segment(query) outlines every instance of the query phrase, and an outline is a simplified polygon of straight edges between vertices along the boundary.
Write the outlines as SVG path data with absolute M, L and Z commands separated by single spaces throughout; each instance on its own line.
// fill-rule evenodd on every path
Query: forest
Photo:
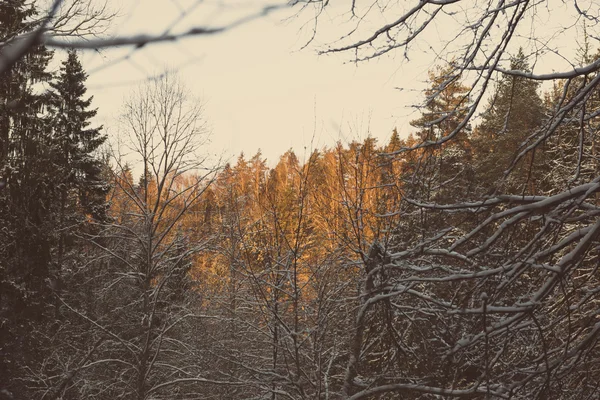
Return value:
M 600 158 L 596 144 L 600 125 L 600 56 L 586 30 L 577 48 L 573 71 L 536 74 L 533 55 L 521 43 L 509 53 L 506 48 L 519 21 L 537 10 L 525 0 L 480 9 L 479 25 L 464 25 L 476 35 L 463 54 L 431 66 L 426 90 L 414 101 L 422 104 L 409 132 L 393 131 L 385 143 L 371 137 L 312 150 L 303 156 L 287 150 L 271 167 L 260 151 L 215 167 L 203 148 L 209 136 L 209 116 L 175 73 L 166 73 L 133 89 L 122 107 L 123 129 L 116 144 L 94 120 L 98 111 L 86 86 L 88 75 L 79 59 L 86 42 L 58 43 L 65 31 L 58 17 L 55 32 L 38 30 L 40 10 L 33 1 L 11 0 L 0 3 L 0 227 L 0 399 L 138 399 L 291 399 L 596 399 L 600 394 L 600 257 Z M 325 52 L 353 52 L 357 58 L 369 59 L 407 45 L 438 13 L 415 14 L 425 6 L 440 11 L 457 1 L 421 1 L 368 39 Z M 489 23 L 508 35 L 491 34 L 482 27 Z M 378 47 L 372 44 L 392 31 L 395 36 Z M 92 18 L 79 27 L 95 29 Z M 596 17 L 577 7 L 589 22 Z

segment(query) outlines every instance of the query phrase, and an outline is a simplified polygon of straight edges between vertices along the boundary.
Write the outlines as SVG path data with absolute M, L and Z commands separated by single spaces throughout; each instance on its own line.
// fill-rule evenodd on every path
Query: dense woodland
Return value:
M 172 73 L 136 88 L 124 105 L 119 144 L 108 147 L 103 127 L 94 124 L 95 109 L 77 51 L 58 53 L 36 44 L 0 77 L 0 399 L 437 399 L 446 398 L 533 399 L 594 399 L 600 392 L 599 231 L 600 160 L 597 152 L 600 94 L 598 69 L 545 86 L 527 76 L 532 68 L 522 49 L 510 57 L 510 73 L 498 74 L 481 113 L 471 119 L 473 92 L 451 63 L 432 68 L 419 117 L 411 122 L 412 132 L 394 132 L 385 144 L 371 137 L 312 151 L 302 160 L 290 149 L 271 168 L 260 152 L 214 168 L 208 161 L 202 146 L 209 133 L 201 106 Z M 0 37 L 5 41 L 26 31 L 37 10 L 23 0 L 0 3 Z M 597 64 L 598 56 L 584 40 L 579 52 L 580 64 Z

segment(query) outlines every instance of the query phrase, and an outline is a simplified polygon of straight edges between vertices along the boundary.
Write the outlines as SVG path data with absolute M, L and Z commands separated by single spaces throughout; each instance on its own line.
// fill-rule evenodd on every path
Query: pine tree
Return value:
M 18 389 L 13 377 L 21 376 L 21 368 L 36 372 L 43 364 L 48 374 L 55 372 L 48 356 L 53 350 L 53 337 L 61 322 L 59 296 L 67 264 L 82 264 L 86 262 L 76 251 L 68 258 L 67 253 L 74 248 L 73 229 L 80 229 L 88 214 L 97 219 L 106 218 L 106 186 L 103 182 L 104 164 L 93 154 L 105 139 L 98 129 L 89 129 L 90 120 L 97 112 L 88 109 L 92 99 L 85 99 L 85 74 L 74 52 L 69 53 L 56 82 L 51 82 L 52 74 L 45 70 L 53 54 L 41 46 L 34 46 L 27 55 L 15 63 L 0 79 L 0 179 L 3 183 L 0 193 L 0 222 L 3 228 L 0 238 L 0 296 L 1 310 L 0 373 L 10 385 L 7 390 L 26 397 L 31 394 Z M 22 1 L 11 1 L 0 4 L 0 37 L 7 41 L 36 27 L 30 21 L 36 14 L 35 7 Z M 40 82 L 48 82 L 52 90 L 46 93 L 35 86 Z M 71 287 L 70 298 L 78 302 L 78 291 Z
M 106 138 L 100 134 L 100 128 L 89 129 L 90 119 L 96 115 L 96 110 L 89 110 L 92 98 L 85 98 L 86 90 L 85 84 L 86 76 L 75 52 L 70 51 L 54 81 L 50 83 L 51 90 L 45 94 L 47 110 L 43 117 L 47 128 L 49 154 L 47 162 L 52 170 L 53 196 L 46 213 L 46 219 L 51 222 L 50 257 L 50 277 L 52 284 L 54 315 L 47 327 L 48 342 L 45 346 L 48 356 L 41 362 L 29 366 L 32 370 L 41 371 L 51 376 L 61 377 L 67 374 L 57 354 L 66 347 L 91 346 L 94 339 L 83 333 L 87 331 L 80 318 L 76 317 L 68 307 L 76 306 L 92 315 L 101 304 L 96 305 L 89 295 L 100 281 L 90 279 L 89 271 L 81 272 L 81 265 L 88 265 L 97 254 L 88 242 L 78 238 L 85 234 L 91 234 L 97 229 L 88 223 L 90 217 L 98 221 L 106 221 L 107 200 L 106 170 L 107 162 L 94 153 Z M 46 383 L 57 388 L 63 385 L 61 378 Z

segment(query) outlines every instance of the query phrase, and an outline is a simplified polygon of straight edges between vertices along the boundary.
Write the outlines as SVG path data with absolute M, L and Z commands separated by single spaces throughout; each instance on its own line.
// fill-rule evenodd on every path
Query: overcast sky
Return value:
M 351 62 L 352 54 L 317 55 L 317 50 L 337 39 L 351 28 L 348 24 L 347 2 L 342 1 L 327 8 L 326 14 L 322 16 L 316 40 L 302 50 L 311 33 L 312 19 L 310 12 L 295 15 L 297 8 L 278 11 L 218 35 L 190 38 L 172 43 L 145 46 L 135 51 L 125 48 L 85 53 L 83 57 L 84 66 L 89 74 L 88 87 L 99 110 L 97 121 L 105 126 L 108 134 L 118 134 L 117 120 L 124 100 L 132 89 L 145 79 L 168 68 L 176 69 L 190 91 L 204 102 L 206 119 L 212 127 L 212 143 L 206 151 L 233 160 L 241 151 L 251 157 L 259 148 L 272 166 L 287 149 L 293 148 L 301 159 L 312 149 L 330 146 L 339 140 L 345 143 L 371 135 L 383 142 L 388 140 L 395 126 L 404 137 L 411 131 L 409 121 L 418 117 L 418 113 L 410 106 L 420 102 L 434 58 L 432 49 L 452 36 L 452 29 L 443 23 L 428 30 L 409 54 L 410 62 L 406 62 L 401 52 L 357 65 Z M 223 1 L 171 0 L 109 0 L 109 6 L 119 11 L 120 16 L 111 23 L 111 33 L 121 35 L 147 33 L 161 34 L 168 26 L 174 26 L 173 31 L 185 31 L 193 26 L 220 26 L 244 16 L 254 14 L 267 0 L 227 0 L 225 7 Z M 365 20 L 360 23 L 364 32 L 371 32 L 386 20 Z M 556 28 L 549 28 L 552 16 L 548 15 L 545 21 L 538 21 L 541 28 L 556 33 Z M 575 50 L 576 43 L 561 36 L 562 45 Z M 562 60 L 545 63 L 549 72 Z M 555 23 L 560 24 L 561 19 L 557 17 Z
M 410 69 L 405 68 L 400 61 L 390 57 L 383 57 L 373 62 L 356 65 L 350 62 L 347 55 L 318 55 L 316 50 L 323 40 L 329 40 L 336 35 L 325 23 L 318 41 L 302 50 L 310 33 L 304 24 L 312 19 L 308 13 L 296 18 L 291 10 L 282 10 L 217 36 L 185 39 L 181 42 L 147 46 L 132 53 L 129 59 L 119 62 L 131 49 L 117 49 L 99 53 L 89 52 L 84 55 L 84 66 L 90 74 L 88 81 L 89 92 L 94 95 L 94 106 L 99 108 L 98 121 L 104 125 L 110 134 L 115 134 L 122 103 L 130 90 L 141 80 L 166 68 L 176 68 L 188 88 L 206 103 L 206 117 L 212 127 L 213 137 L 210 151 L 233 158 L 242 151 L 251 156 L 260 148 L 271 164 L 290 147 L 302 158 L 306 149 L 329 146 L 340 140 L 345 142 L 366 137 L 369 133 L 382 141 L 388 140 L 394 127 L 406 134 L 409 130 L 408 121 L 417 117 L 407 106 L 419 100 L 421 94 L 397 90 L 399 86 L 409 89 L 422 86 L 427 77 L 427 63 L 411 63 Z M 136 0 L 112 0 L 111 6 L 120 10 L 121 16 L 113 22 L 113 32 L 120 34 L 137 33 L 160 33 L 196 1 Z M 203 5 L 179 21 L 175 30 L 184 30 L 193 25 L 220 25 L 245 14 L 251 14 L 256 8 L 243 6 L 232 9 L 220 9 Z M 342 22 L 333 20 L 331 26 L 340 26 Z

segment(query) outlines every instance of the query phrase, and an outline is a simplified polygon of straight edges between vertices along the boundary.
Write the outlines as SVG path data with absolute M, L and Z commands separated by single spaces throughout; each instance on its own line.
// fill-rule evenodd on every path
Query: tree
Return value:
M 90 229 L 88 222 L 88 215 L 97 220 L 105 220 L 107 208 L 106 197 L 108 187 L 103 174 L 103 161 L 97 152 L 107 137 L 100 134 L 101 128 L 89 128 L 90 121 L 96 114 L 96 110 L 88 110 L 91 104 L 92 98 L 87 99 L 83 98 L 87 90 L 85 86 L 86 75 L 75 52 L 69 52 L 66 59 L 62 64 L 59 76 L 55 82 L 50 82 L 50 86 L 53 90 L 46 94 L 48 127 L 51 131 L 52 157 L 51 161 L 54 172 L 53 178 L 57 196 L 51 207 L 54 215 L 57 241 L 54 257 L 56 267 L 53 273 L 55 291 L 60 291 L 62 287 L 63 275 L 69 273 L 65 270 L 72 270 L 73 263 L 83 262 L 74 254 L 68 254 L 76 247 L 77 235 Z M 72 264 L 66 269 L 67 264 Z
M 51 257 L 51 247 L 54 235 L 53 224 L 53 215 L 47 212 L 57 192 L 52 185 L 52 145 L 50 131 L 43 117 L 39 113 L 45 103 L 45 96 L 35 93 L 32 87 L 35 82 L 48 82 L 52 76 L 45 70 L 52 55 L 44 46 L 32 46 L 27 55 L 14 63 L 13 68 L 0 73 L 0 183 L 0 223 L 3 227 L 0 236 L 0 365 L 0 374 L 4 377 L 1 389 L 10 392 L 17 390 L 13 378 L 19 375 L 19 370 L 22 365 L 42 358 L 37 349 L 40 338 L 30 334 L 38 324 L 43 324 L 46 320 L 51 292 L 46 281 L 50 277 Z M 36 9 L 24 1 L 13 1 L 0 4 L 0 41 L 8 40 L 12 37 L 29 31 L 27 20 L 36 15 Z M 0 51 L 0 57 L 4 56 L 7 49 L 3 47 Z
M 106 209 L 105 198 L 107 190 L 102 179 L 102 162 L 94 154 L 105 141 L 107 137 L 100 134 L 101 128 L 89 128 L 90 121 L 96 114 L 98 110 L 89 110 L 92 101 L 92 97 L 85 99 L 86 90 L 85 83 L 87 76 L 83 69 L 75 51 L 69 51 L 66 59 L 62 65 L 60 74 L 57 83 L 50 83 L 53 90 L 49 95 L 49 116 L 54 126 L 53 142 L 59 151 L 55 163 L 58 168 L 63 181 L 57 184 L 62 187 L 61 198 L 61 208 L 65 207 L 68 189 L 76 189 L 78 207 L 98 220 L 105 219 Z
M 559 188 L 575 184 L 588 182 L 598 176 L 600 171 L 597 159 L 597 117 L 592 114 L 587 116 L 589 110 L 594 110 L 598 108 L 598 90 L 594 89 L 588 95 L 584 106 L 573 109 L 558 128 L 556 134 L 549 138 L 545 146 L 547 155 L 548 171 L 545 177 L 545 185 L 552 194 Z M 578 88 L 587 83 L 594 75 L 585 75 L 576 78 L 555 82 L 552 88 L 546 95 L 544 104 L 547 109 L 559 107 L 561 103 L 576 96 Z M 579 63 L 586 64 L 595 62 L 599 57 L 598 50 L 594 53 L 590 47 L 588 36 L 585 36 L 579 52 Z
M 469 127 L 465 127 L 454 140 L 436 147 L 425 149 L 421 163 L 422 168 L 417 168 L 414 172 L 420 175 L 425 175 L 424 179 L 434 180 L 426 184 L 431 187 L 423 200 L 428 201 L 448 202 L 460 195 L 469 196 L 471 192 L 470 183 L 473 174 L 471 168 L 471 133 Z M 435 72 L 430 72 L 430 81 L 431 87 L 425 91 L 426 103 L 421 117 L 411 122 L 412 126 L 418 129 L 417 135 L 422 142 L 439 140 L 451 134 L 456 128 L 464 117 L 466 112 L 465 106 L 468 101 L 469 89 L 461 83 L 460 76 L 453 76 L 450 67 L 443 68 L 439 67 Z
M 410 234 L 420 231 L 419 240 L 423 240 L 433 234 L 441 225 L 452 225 L 455 221 L 447 215 L 441 215 L 434 213 L 421 213 L 411 202 L 426 202 L 447 203 L 474 196 L 474 180 L 473 147 L 471 141 L 471 128 L 467 126 L 457 134 L 453 140 L 436 145 L 415 150 L 413 154 L 405 155 L 401 147 L 392 154 L 399 154 L 402 167 L 398 174 L 403 182 L 401 187 L 404 194 L 403 218 L 396 230 L 404 230 L 408 224 L 418 228 L 405 230 Z M 430 72 L 430 87 L 425 90 L 426 102 L 420 118 L 411 121 L 411 125 L 418 129 L 413 138 L 421 143 L 434 143 L 451 134 L 465 116 L 469 93 L 469 89 L 462 84 L 459 76 L 453 75 L 450 65 Z
M 89 296 L 90 285 L 86 281 L 90 276 L 81 273 L 81 266 L 93 262 L 95 255 L 91 254 L 89 244 L 81 237 L 94 231 L 91 221 L 107 221 L 107 206 L 106 197 L 107 191 L 106 160 L 101 159 L 97 151 L 106 138 L 100 134 L 100 128 L 88 129 L 89 121 L 95 114 L 96 110 L 87 110 L 91 103 L 91 99 L 84 99 L 86 76 L 75 53 L 71 51 L 63 63 L 60 74 L 55 82 L 50 82 L 51 91 L 44 94 L 46 110 L 45 120 L 50 151 L 46 160 L 53 180 L 53 196 L 47 204 L 45 213 L 52 226 L 50 233 L 50 265 L 48 283 L 52 291 L 52 297 L 46 300 L 53 305 L 54 314 L 47 324 L 38 323 L 34 332 L 45 339 L 35 346 L 43 349 L 45 354 L 43 358 L 27 364 L 23 378 L 35 391 L 46 390 L 43 398 L 50 399 L 65 395 L 74 378 L 67 378 L 76 368 L 67 366 L 70 362 L 55 356 L 57 351 L 68 348 L 90 351 L 85 346 L 87 340 L 93 339 L 81 337 L 81 325 L 78 319 L 64 303 L 78 306 L 91 300 Z M 85 356 L 78 354 L 76 358 L 82 358 L 86 361 L 94 354 L 90 353 Z
M 502 179 L 505 171 L 509 168 L 514 157 L 530 134 L 540 128 L 545 114 L 542 100 L 538 94 L 539 83 L 519 76 L 509 75 L 503 75 L 498 84 L 480 123 L 477 128 L 477 170 L 480 182 L 487 186 L 488 191 Z M 539 148 L 532 152 L 528 157 L 521 160 L 517 171 L 513 172 L 502 191 L 512 193 L 526 193 L 535 194 L 540 191 L 537 184 L 542 173 L 544 155 L 543 149 Z M 516 71 L 529 72 L 529 65 L 521 48 L 517 55 L 511 58 L 510 69 Z
M 75 322 L 71 324 L 71 331 L 64 331 L 76 353 L 82 355 L 76 362 L 67 362 L 61 353 L 54 363 L 64 368 L 57 380 L 50 381 L 50 387 L 61 387 L 62 377 L 73 377 L 61 396 L 71 398 L 105 398 L 113 396 L 126 396 L 138 399 L 163 396 L 167 393 L 195 393 L 198 385 L 207 382 L 197 353 L 188 349 L 194 339 L 191 329 L 202 329 L 199 317 L 189 306 L 197 300 L 189 274 L 194 255 L 205 246 L 201 237 L 191 243 L 194 227 L 183 224 L 185 217 L 199 200 L 211 182 L 213 170 L 199 153 L 207 134 L 201 107 L 186 91 L 173 74 L 166 74 L 163 78 L 143 87 L 126 103 L 124 121 L 131 138 L 130 147 L 140 159 L 143 169 L 140 185 L 135 185 L 128 167 L 117 157 L 112 198 L 120 204 L 104 219 L 96 221 L 94 229 L 82 234 L 94 247 L 88 250 L 94 257 L 78 274 L 87 278 L 78 285 L 93 293 L 95 300 L 88 302 L 70 295 L 75 289 L 59 297 L 61 304 Z
M 417 140 L 396 155 L 434 149 L 457 140 L 480 114 L 483 118 L 480 134 L 493 143 L 482 143 L 479 159 L 488 160 L 489 171 L 480 175 L 482 189 L 478 200 L 462 197 L 445 201 L 411 202 L 426 214 L 451 213 L 453 224 L 442 226 L 417 242 L 397 241 L 371 274 L 385 274 L 388 278 L 376 286 L 375 293 L 357 313 L 357 318 L 374 325 L 379 319 L 368 319 L 377 305 L 389 300 L 393 303 L 397 330 L 411 335 L 409 343 L 418 343 L 431 350 L 412 348 L 415 362 L 425 362 L 419 367 L 408 365 L 367 380 L 357 374 L 349 383 L 354 388 L 350 399 L 395 396 L 401 398 L 466 397 L 481 398 L 582 398 L 595 395 L 598 389 L 587 371 L 598 360 L 596 306 L 596 280 L 590 271 L 594 269 L 600 225 L 596 216 L 596 194 L 600 189 L 596 174 L 581 175 L 596 116 L 593 99 L 600 80 L 598 59 L 577 62 L 560 48 L 557 38 L 571 33 L 586 23 L 591 37 L 598 28 L 585 22 L 595 17 L 577 2 L 551 3 L 544 10 L 528 0 L 505 3 L 457 1 L 425 1 L 393 4 L 352 2 L 347 6 L 356 27 L 323 53 L 350 52 L 355 60 L 368 60 L 402 49 L 408 61 L 410 52 L 431 30 L 439 29 L 441 43 L 433 48 L 437 58 L 449 66 L 448 76 L 463 76 L 470 96 L 462 108 L 464 112 L 450 132 L 429 140 Z M 573 146 L 580 148 L 569 179 L 563 174 L 556 187 L 540 187 L 538 182 L 548 182 L 548 163 L 538 156 L 560 151 L 573 154 Z M 528 29 L 563 5 L 560 12 L 564 28 L 558 36 L 551 37 L 538 30 Z M 555 81 L 559 89 L 549 109 L 544 111 L 535 89 L 541 81 Z M 564 69 L 541 62 L 545 56 L 536 44 L 543 43 L 545 48 L 569 61 Z M 579 127 L 581 146 L 560 136 L 570 125 Z M 385 23 L 368 33 L 364 20 L 376 21 L 380 11 Z M 427 104 L 443 96 L 445 82 L 437 86 Z M 329 3 L 313 2 L 319 19 Z M 485 107 L 496 77 L 499 81 L 497 94 Z M 442 354 L 442 362 L 435 363 L 420 354 Z M 530 69 L 523 61 L 529 58 L 536 61 Z M 496 185 L 499 175 L 506 184 Z
M 52 293 L 60 286 L 56 265 L 63 263 L 59 244 L 63 225 L 58 211 L 62 183 L 56 173 L 57 157 L 61 151 L 55 140 L 55 132 L 47 112 L 50 103 L 48 94 L 39 88 L 51 82 L 52 75 L 47 69 L 53 53 L 37 40 L 37 33 L 47 29 L 47 15 L 40 11 L 39 3 L 20 0 L 3 1 L 0 7 L 0 201 L 2 232 L 0 238 L 0 305 L 0 374 L 4 377 L 0 389 L 3 395 L 29 398 L 33 392 L 25 383 L 28 372 L 45 363 L 49 354 L 49 333 L 58 325 L 52 321 L 58 309 Z M 51 30 L 56 34 L 86 34 L 92 27 L 89 22 L 98 21 L 99 15 L 82 16 L 82 0 L 69 1 L 71 6 L 57 13 L 59 2 L 51 13 L 56 19 Z
M 296 399 L 337 398 L 343 382 L 343 367 L 340 361 L 345 355 L 346 340 L 352 321 L 350 312 L 354 302 L 351 296 L 356 268 L 352 265 L 345 265 L 346 258 L 338 243 L 334 238 L 344 236 L 344 232 L 332 232 L 333 220 L 340 215 L 332 215 L 329 206 L 339 199 L 325 199 L 330 192 L 329 181 L 339 181 L 338 168 L 326 169 L 318 152 L 313 153 L 303 166 L 293 152 L 287 151 L 274 168 L 268 169 L 259 154 L 248 161 L 241 155 L 235 165 L 224 168 L 216 179 L 213 189 L 220 211 L 216 226 L 220 231 L 214 243 L 214 250 L 203 258 L 209 259 L 196 268 L 206 268 L 203 276 L 209 283 L 206 313 L 213 314 L 207 347 L 212 347 L 210 365 L 221 373 L 234 378 L 241 386 L 219 387 L 219 398 L 238 398 L 261 397 L 273 399 L 290 398 Z M 336 149 L 324 153 L 335 154 Z
M 25 397 L 58 398 L 295 398 L 427 398 L 576 399 L 597 397 L 600 329 L 597 266 L 600 231 L 598 200 L 600 185 L 596 150 L 600 61 L 594 56 L 581 58 L 561 72 L 542 72 L 540 46 L 574 61 L 540 30 L 529 29 L 558 3 L 577 26 L 597 17 L 579 2 L 513 2 L 476 0 L 376 2 L 350 2 L 348 17 L 358 25 L 325 53 L 351 51 L 355 59 L 371 59 L 401 48 L 408 59 L 410 48 L 432 29 L 439 28 L 442 44 L 433 48 L 444 72 L 432 79 L 416 134 L 403 142 L 397 137 L 383 150 L 371 139 L 312 155 L 305 166 L 290 152 L 269 173 L 260 160 L 224 169 L 211 200 L 201 201 L 213 179 L 209 170 L 200 172 L 194 144 L 196 113 L 177 100 L 180 86 L 156 82 L 127 107 L 127 120 L 142 171 L 139 181 L 118 156 L 111 197 L 116 207 L 84 234 L 92 245 L 77 245 L 86 256 L 68 283 L 80 288 L 55 298 L 73 318 L 50 333 L 68 337 L 48 358 L 42 338 L 29 334 L 2 362 L 43 363 L 37 386 L 27 388 Z M 70 42 L 56 37 L 59 0 L 49 14 L 10 33 L 1 44 L 0 71 L 13 73 L 19 65 L 25 68 L 13 76 L 18 96 L 32 100 L 2 115 L 3 138 L 2 241 L 2 300 L 2 316 L 8 319 L 8 344 L 29 327 L 44 327 L 50 306 L 53 253 L 58 235 L 53 227 L 62 193 L 51 185 L 57 150 L 52 136 L 55 128 L 36 112 L 43 99 L 27 91 L 34 72 L 44 77 L 43 63 L 26 65 L 24 55 L 45 58 L 35 47 L 42 43 L 63 47 L 95 48 L 120 44 L 139 46 L 194 34 L 215 34 L 252 19 L 248 17 L 222 28 L 202 27 L 183 33 Z M 472 159 L 466 150 L 471 124 L 481 141 L 473 147 L 478 191 L 458 180 L 447 181 Z M 220 227 L 211 256 L 197 257 L 212 230 L 196 226 L 204 221 Z M 545 103 L 539 101 L 537 81 L 555 81 Z M 299 7 L 318 7 L 317 19 L 332 2 L 300 2 Z M 367 36 L 354 39 L 375 24 L 380 11 L 386 23 Z M 193 276 L 211 276 L 214 286 L 197 284 Z M 16 305 L 31 313 L 5 317 Z M 408 181 L 408 175 L 420 169 L 426 179 Z M 193 264 L 214 266 L 214 271 L 192 271 Z M 15 352 L 31 344 L 32 352 L 16 357 Z M 5 106 L 14 99 L 3 93 Z

